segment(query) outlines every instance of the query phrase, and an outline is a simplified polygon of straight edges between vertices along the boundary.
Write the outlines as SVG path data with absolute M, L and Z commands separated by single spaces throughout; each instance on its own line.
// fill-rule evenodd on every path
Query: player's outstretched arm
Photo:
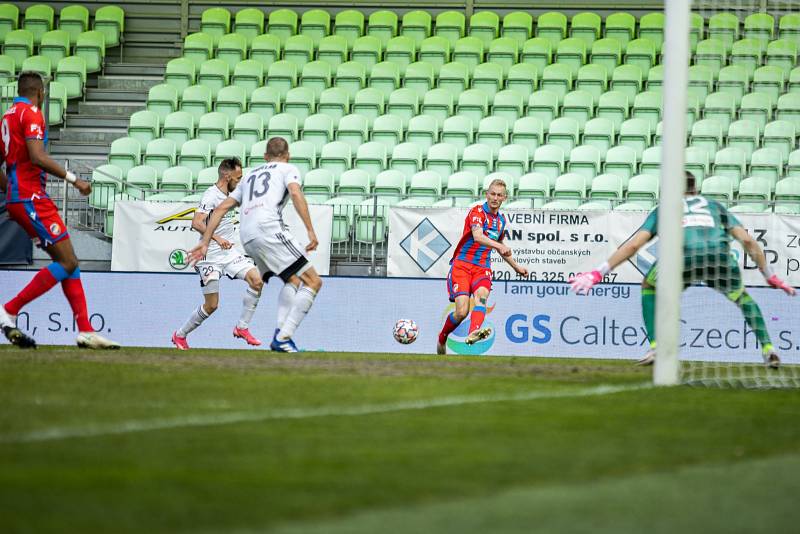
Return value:
M 511 249 L 507 246 L 500 242 L 489 238 L 483 231 L 481 227 L 476 224 L 471 227 L 472 236 L 474 241 L 479 244 L 496 250 L 502 257 L 510 257 L 512 253 Z
M 731 228 L 730 233 L 742 246 L 747 254 L 753 259 L 769 285 L 775 288 L 780 289 L 793 297 L 796 293 L 795 289 L 777 276 L 772 270 L 767 262 L 765 254 L 760 246 L 741 225 Z
M 195 263 L 203 259 L 207 252 L 208 246 L 218 226 L 228 211 L 239 204 L 234 198 L 228 197 L 212 212 L 202 237 L 200 243 L 189 252 L 189 263 Z
M 519 265 L 511 255 L 505 256 L 501 256 L 520 276 L 527 277 L 529 273 L 525 267 Z
M 85 196 L 91 194 L 91 184 L 87 181 L 80 179 L 73 173 L 64 169 L 59 163 L 52 159 L 46 151 L 42 140 L 32 138 L 26 140 L 26 145 L 31 162 L 49 174 L 65 180 L 74 186 Z
M 303 194 L 299 184 L 292 182 L 287 185 L 294 207 L 306 228 L 309 239 L 309 243 L 306 247 L 307 252 L 315 250 L 319 243 L 313 227 L 307 202 Z
M 205 220 L 208 213 L 198 210 L 196 210 L 193 218 L 191 228 L 203 235 L 206 229 L 206 225 Z M 230 249 L 233 245 L 231 242 L 214 234 L 211 239 L 218 243 L 222 249 Z
M 609 259 L 594 270 L 589 272 L 579 273 L 568 280 L 573 291 L 578 294 L 587 294 L 592 287 L 601 281 L 606 274 L 631 257 L 652 238 L 651 232 L 644 230 L 640 230 L 624 243 L 613 253 Z

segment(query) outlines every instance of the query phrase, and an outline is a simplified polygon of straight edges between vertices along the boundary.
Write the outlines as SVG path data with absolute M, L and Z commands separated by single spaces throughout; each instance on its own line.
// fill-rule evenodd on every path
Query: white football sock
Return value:
M 282 328 L 289 313 L 292 307 L 295 296 L 297 294 L 298 288 L 290 283 L 285 283 L 279 294 L 278 301 L 276 328 L 280 329 Z
M 202 305 L 192 313 L 186 322 L 176 333 L 179 337 L 184 338 L 192 331 L 201 325 L 209 316 L 205 311 Z
M 293 305 L 285 321 L 278 334 L 277 339 L 283 341 L 289 339 L 293 336 L 296 329 L 303 320 L 311 307 L 316 296 L 316 292 L 309 288 L 304 286 L 298 290 L 293 302 Z
M 250 321 L 251 321 L 255 313 L 260 297 L 260 293 L 255 292 L 252 288 L 248 287 L 243 300 L 243 306 L 240 318 L 236 326 L 241 329 L 248 329 Z

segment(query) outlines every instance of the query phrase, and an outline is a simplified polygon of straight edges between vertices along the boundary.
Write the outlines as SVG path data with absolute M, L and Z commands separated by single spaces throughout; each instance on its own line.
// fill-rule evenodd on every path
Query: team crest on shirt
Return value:
M 51 233 L 52 234 L 56 235 L 61 233 L 61 228 L 59 224 L 57 223 L 52 223 L 49 228 Z

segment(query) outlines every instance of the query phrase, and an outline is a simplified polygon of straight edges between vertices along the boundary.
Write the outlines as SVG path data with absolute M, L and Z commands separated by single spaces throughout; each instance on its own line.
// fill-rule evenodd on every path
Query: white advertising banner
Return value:
M 639 284 L 602 284 L 593 288 L 588 296 L 576 296 L 565 283 L 501 281 L 494 283 L 484 324 L 493 328 L 492 336 L 471 346 L 464 343 L 470 321 L 466 321 L 448 338 L 448 352 L 452 354 L 622 358 L 637 359 L 649 348 L 642 322 Z M 453 310 L 443 280 L 329 277 L 294 338 L 306 350 L 434 354 L 438 333 L 447 314 Z M 171 335 L 203 300 L 196 277 L 188 274 L 141 273 L 86 273 L 82 274 L 92 326 L 105 335 L 127 346 L 171 347 Z M 696 287 L 684 292 L 681 311 L 681 355 L 690 358 L 750 362 L 761 362 L 755 334 L 746 324 L 739 309 L 724 296 L 708 288 Z M 772 288 L 754 288 L 749 292 L 761 307 L 773 342 L 785 363 L 800 363 L 800 317 L 798 301 Z M 17 320 L 20 327 L 36 338 L 40 344 L 75 344 L 76 330 L 69 305 L 58 287 L 26 306 Z M 238 349 L 258 351 L 267 347 L 253 348 L 229 335 L 240 314 L 246 283 L 224 279 L 220 285 L 220 308 L 187 338 L 192 349 Z M 282 284 L 273 278 L 265 287 L 250 328 L 254 335 L 268 344 L 275 327 L 278 293 Z M 0 303 L 10 298 L 34 276 L 33 271 L 0 271 Z M 401 317 L 415 320 L 419 328 L 419 339 L 411 345 L 401 345 L 392 338 L 392 327 Z M 185 357 L 204 353 L 189 351 Z
M 179 272 L 187 269 L 187 251 L 194 247 L 199 239 L 199 234 L 190 227 L 197 205 L 186 203 L 166 203 L 142 201 L 123 201 L 116 203 L 111 267 L 113 271 L 162 272 Z M 321 205 L 309 205 L 312 222 L 319 241 L 317 250 L 309 254 L 310 261 L 321 275 L 329 275 L 332 219 L 333 211 L 331 206 Z M 288 205 L 284 212 L 284 219 L 292 234 L 303 247 L 309 243 L 304 226 L 292 206 Z
M 563 282 L 575 273 L 593 269 L 607 259 L 613 251 L 639 228 L 646 216 L 647 212 L 503 210 L 508 221 L 504 243 L 512 248 L 515 260 L 528 269 L 530 281 Z M 390 277 L 416 277 L 445 278 L 456 246 L 462 235 L 467 208 L 402 208 L 392 207 L 390 213 L 387 272 Z M 794 286 L 800 285 L 800 217 L 770 214 L 736 214 L 743 225 L 762 246 L 773 269 Z M 657 238 L 640 250 L 639 254 L 607 277 L 608 282 L 639 283 L 657 257 Z M 750 258 L 743 254 L 737 243 L 732 249 L 743 269 L 745 282 L 748 286 L 765 285 L 765 281 Z M 492 254 L 492 267 L 494 280 L 519 280 L 518 276 L 498 254 Z

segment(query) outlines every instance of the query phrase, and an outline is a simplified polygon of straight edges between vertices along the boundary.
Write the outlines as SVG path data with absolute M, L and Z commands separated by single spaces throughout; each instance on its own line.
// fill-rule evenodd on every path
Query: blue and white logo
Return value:
M 648 246 L 642 248 L 637 254 L 635 258 L 635 267 L 645 276 L 647 273 L 658 258 L 658 241 L 657 239 Z
M 424 218 L 400 243 L 401 248 L 410 256 L 423 272 L 427 272 L 445 253 L 452 245 L 437 228 L 432 224 L 428 218 Z

